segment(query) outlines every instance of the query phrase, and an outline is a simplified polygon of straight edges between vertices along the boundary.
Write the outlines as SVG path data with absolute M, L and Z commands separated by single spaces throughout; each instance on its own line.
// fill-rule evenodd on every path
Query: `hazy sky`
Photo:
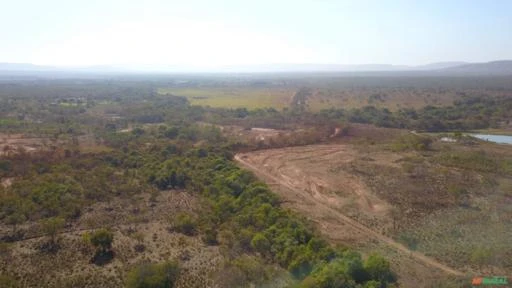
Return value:
M 16 62 L 58 65 L 106 65 L 110 64 L 161 65 L 177 65 L 207 67 L 230 65 L 283 63 L 327 63 L 350 64 L 382 63 L 415 65 L 441 61 L 485 61 L 501 59 L 512 59 L 512 0 L 463 0 L 345 1 L 257 0 L 253 1 L 199 0 L 164 1 L 150 0 L 139 1 L 125 0 L 0 0 L 0 62 Z

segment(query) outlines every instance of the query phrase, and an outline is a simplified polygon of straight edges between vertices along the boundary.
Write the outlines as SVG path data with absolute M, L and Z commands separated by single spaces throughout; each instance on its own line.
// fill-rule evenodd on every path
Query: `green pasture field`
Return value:
M 317 112 L 323 109 L 336 108 L 361 108 L 369 105 L 394 111 L 404 108 L 421 108 L 428 105 L 437 106 L 443 106 L 452 105 L 457 96 L 447 92 L 443 93 L 421 93 L 414 91 L 399 90 L 395 91 L 379 91 L 379 89 L 364 89 L 360 92 L 345 88 L 341 89 L 318 88 L 313 90 L 307 101 L 308 111 Z M 290 106 L 291 100 L 297 89 L 290 87 L 285 88 L 235 87 L 187 87 L 185 88 L 161 88 L 157 90 L 161 94 L 169 94 L 186 97 L 192 105 L 196 105 L 229 108 L 243 108 L 252 109 L 272 107 L 279 110 Z
M 218 88 L 202 87 L 200 88 L 161 88 L 157 91 L 161 94 L 169 94 L 186 97 L 192 105 L 196 105 L 229 108 L 245 108 L 249 109 L 268 108 L 274 108 L 280 110 L 288 106 L 295 92 L 295 89 L 263 88 L 255 88 L 251 87 L 243 88 L 234 87 Z

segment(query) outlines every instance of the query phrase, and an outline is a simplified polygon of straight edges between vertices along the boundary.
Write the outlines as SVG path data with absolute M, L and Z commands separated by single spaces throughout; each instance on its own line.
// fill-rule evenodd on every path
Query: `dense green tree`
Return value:
M 364 267 L 368 274 L 371 279 L 383 282 L 393 282 L 395 279 L 395 277 L 391 271 L 389 262 L 383 257 L 377 254 L 372 254 L 365 260 Z
M 256 251 L 260 253 L 265 254 L 269 252 L 271 246 L 269 241 L 265 236 L 264 234 L 260 233 L 256 233 L 253 237 L 251 241 L 251 247 Z

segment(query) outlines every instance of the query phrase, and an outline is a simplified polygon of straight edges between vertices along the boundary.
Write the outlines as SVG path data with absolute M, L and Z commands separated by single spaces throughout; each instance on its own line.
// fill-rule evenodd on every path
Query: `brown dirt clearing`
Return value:
M 406 247 L 381 233 L 386 226 L 392 225 L 391 216 L 391 205 L 374 194 L 358 176 L 339 169 L 340 165 L 349 165 L 353 160 L 371 156 L 371 161 L 381 165 L 396 166 L 401 156 L 395 153 L 387 152 L 376 152 L 369 155 L 363 155 L 350 145 L 311 145 L 306 146 L 264 150 L 236 155 L 235 159 L 243 166 L 254 172 L 258 176 L 272 186 L 287 206 L 305 216 L 317 225 L 320 230 L 331 242 L 342 243 L 352 246 L 360 247 L 379 246 L 379 250 L 391 248 L 397 254 L 392 261 L 400 276 L 405 279 L 403 284 L 412 279 L 431 277 L 442 271 L 449 275 L 460 276 L 464 274 L 420 253 L 410 250 Z

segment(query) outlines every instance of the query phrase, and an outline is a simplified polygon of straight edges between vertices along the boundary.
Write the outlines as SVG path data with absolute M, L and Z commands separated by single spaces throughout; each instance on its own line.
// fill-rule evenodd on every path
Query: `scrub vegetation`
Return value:
M 511 149 L 456 135 L 457 143 L 443 143 L 438 135 L 418 133 L 489 128 L 509 129 L 511 99 L 506 97 L 509 82 L 497 77 L 484 80 L 490 88 L 481 91 L 470 79 L 451 81 L 437 79 L 439 86 L 426 84 L 424 79 L 373 79 L 314 77 L 310 79 L 289 75 L 270 79 L 253 76 L 239 79 L 191 76 L 174 79 L 158 76 L 150 81 L 142 77 L 77 80 L 4 80 L 0 85 L 0 287 L 405 287 L 416 280 L 433 288 L 436 283 L 399 268 L 405 251 L 417 251 L 433 257 L 430 269 L 436 269 L 438 261 L 465 272 L 454 276 L 454 284 L 466 278 L 461 274 L 489 269 L 510 272 L 510 248 L 501 236 L 489 244 L 479 233 L 464 230 L 469 227 L 485 232 L 484 223 L 496 223 L 488 227 L 510 231 L 505 222 L 511 219 L 508 205 L 495 210 L 492 205 L 510 199 Z M 329 215 L 310 213 L 292 202 L 308 203 L 320 204 L 336 212 Z M 328 226 L 350 223 L 360 230 L 355 234 Z M 412 95 L 413 104 L 397 107 L 404 95 Z M 396 257 L 382 247 L 396 249 L 395 243 L 405 244 Z M 286 157 L 295 170 L 277 164 Z M 380 244 L 373 246 L 360 239 L 368 236 Z M 260 173 L 275 168 L 272 179 Z M 448 246 L 455 239 L 464 244 Z

